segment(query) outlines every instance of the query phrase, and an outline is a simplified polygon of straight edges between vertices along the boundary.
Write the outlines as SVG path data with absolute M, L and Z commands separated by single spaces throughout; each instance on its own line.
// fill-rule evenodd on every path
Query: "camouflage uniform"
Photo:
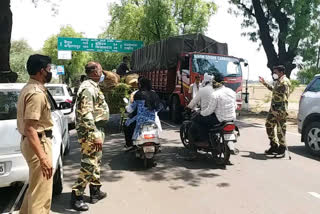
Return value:
M 109 109 L 104 96 L 97 83 L 91 80 L 86 80 L 81 84 L 77 94 L 76 109 L 76 128 L 78 135 L 79 142 L 81 145 L 81 154 L 82 152 L 80 174 L 75 184 L 73 185 L 72 190 L 74 190 L 77 196 L 83 195 L 85 189 L 87 184 L 88 184 L 100 187 L 102 185 L 100 181 L 100 168 L 102 155 L 102 151 L 97 152 L 94 148 L 94 139 L 101 138 L 104 142 L 104 127 L 105 123 L 109 118 Z
M 288 108 L 288 100 L 290 92 L 291 83 L 289 79 L 284 75 L 277 81 L 276 81 L 274 86 L 268 85 L 270 84 L 264 83 L 264 84 L 268 89 L 272 91 L 272 95 L 271 106 L 267 117 L 266 124 L 266 129 L 271 145 L 274 144 L 285 146 L 286 121 L 288 113 L 287 114 Z M 277 125 L 277 132 L 278 144 L 275 135 L 275 130 L 274 130 Z

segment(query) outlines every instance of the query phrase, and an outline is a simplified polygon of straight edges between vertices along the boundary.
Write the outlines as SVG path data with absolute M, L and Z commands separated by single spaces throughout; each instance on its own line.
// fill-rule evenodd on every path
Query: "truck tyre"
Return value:
M 182 117 L 181 112 L 181 108 L 179 98 L 176 96 L 174 96 L 171 101 L 170 108 L 170 115 L 171 121 L 175 122 L 173 123 L 177 123 L 181 122 Z

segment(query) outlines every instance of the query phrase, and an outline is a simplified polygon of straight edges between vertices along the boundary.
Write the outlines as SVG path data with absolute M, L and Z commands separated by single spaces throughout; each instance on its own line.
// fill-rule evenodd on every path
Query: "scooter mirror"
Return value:
M 127 105 L 129 102 L 130 101 L 126 98 L 123 98 L 123 100 Z

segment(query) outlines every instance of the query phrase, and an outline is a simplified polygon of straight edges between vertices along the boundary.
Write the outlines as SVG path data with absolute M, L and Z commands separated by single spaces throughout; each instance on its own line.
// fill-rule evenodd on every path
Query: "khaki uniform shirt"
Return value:
M 51 107 L 47 97 L 46 90 L 43 84 L 36 80 L 30 79 L 28 83 L 24 86 L 20 93 L 18 100 L 17 109 L 17 124 L 18 130 L 21 135 L 25 136 L 24 130 L 25 128 L 25 120 L 29 119 L 38 121 L 35 128 L 38 133 L 42 133 L 46 130 L 51 130 L 53 126 L 53 122 L 51 116 Z

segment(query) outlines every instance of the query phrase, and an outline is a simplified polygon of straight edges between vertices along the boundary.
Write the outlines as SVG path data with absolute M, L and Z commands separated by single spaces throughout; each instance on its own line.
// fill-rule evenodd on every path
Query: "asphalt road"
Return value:
M 196 161 L 191 162 L 183 159 L 187 152 L 182 146 L 179 137 L 179 126 L 163 123 L 164 131 L 162 135 L 162 152 L 157 155 L 158 166 L 148 170 L 144 170 L 141 162 L 135 159 L 133 154 L 123 152 L 124 139 L 122 134 L 109 135 L 103 147 L 103 162 L 101 179 L 103 183 L 102 189 L 108 192 L 108 197 L 96 204 L 90 206 L 89 213 L 121 213 L 157 214 L 170 213 L 180 214 L 207 213 L 228 214 L 233 213 L 242 214 L 262 214 L 266 213 L 283 214 L 318 214 L 320 209 L 319 159 L 308 154 L 300 140 L 299 133 L 287 133 L 287 140 L 292 158 L 272 159 L 266 157 L 263 153 L 268 146 L 268 140 L 264 128 L 257 124 L 239 122 L 241 134 L 237 146 L 240 151 L 239 155 L 231 157 L 232 165 L 223 168 L 217 167 L 209 157 L 203 155 Z M 71 130 L 72 148 L 70 154 L 64 158 L 64 190 L 61 195 L 53 198 L 52 213 L 77 213 L 69 207 L 71 187 L 76 179 L 79 172 L 80 150 L 76 138 L 75 132 Z M 5 193 L 0 190 L 0 197 L 1 205 Z M 89 193 L 87 188 L 85 200 L 89 200 Z

